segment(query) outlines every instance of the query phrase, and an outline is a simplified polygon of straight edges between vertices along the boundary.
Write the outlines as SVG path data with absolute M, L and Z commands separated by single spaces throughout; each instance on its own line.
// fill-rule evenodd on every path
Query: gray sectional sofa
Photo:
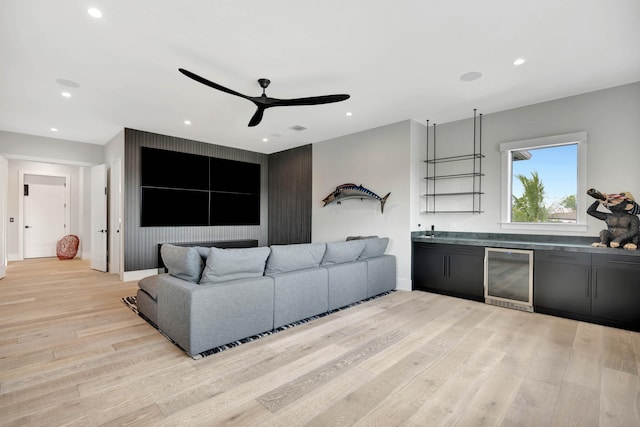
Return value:
M 394 256 L 384 254 L 389 239 L 373 237 L 339 242 L 298 244 L 236 249 L 227 249 L 163 245 L 160 253 L 169 272 L 141 279 L 137 296 L 138 311 L 193 357 L 204 351 L 339 308 L 394 289 L 396 285 L 396 260 Z

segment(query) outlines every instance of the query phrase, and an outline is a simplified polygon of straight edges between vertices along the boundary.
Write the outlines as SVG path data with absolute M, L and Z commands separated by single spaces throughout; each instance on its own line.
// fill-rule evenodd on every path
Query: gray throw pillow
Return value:
M 163 244 L 161 248 L 161 255 L 163 262 L 167 269 L 169 274 L 175 277 L 195 283 L 199 282 L 202 271 L 204 267 L 204 263 L 197 250 L 193 247 L 182 247 L 169 244 Z
M 372 258 L 384 255 L 389 242 L 389 238 L 366 238 L 359 241 L 365 242 L 365 247 L 362 253 L 360 254 L 359 259 L 363 259 Z
M 208 284 L 244 278 L 257 277 L 264 275 L 265 264 L 270 252 L 269 247 L 221 249 L 212 247 L 206 261 L 206 265 L 199 284 Z
M 195 248 L 198 253 L 203 260 L 203 262 L 206 262 L 206 260 L 209 254 L 210 247 L 208 247 L 196 246 Z
M 361 254 L 365 248 L 365 244 L 363 240 L 350 240 L 352 241 L 340 242 L 332 242 L 326 244 L 326 250 L 322 261 L 322 265 L 346 263 L 347 262 L 355 261 Z
M 326 247 L 326 243 L 304 243 L 306 244 L 271 245 L 271 253 L 266 264 L 265 274 L 280 273 L 316 267 L 318 267 L 324 255 Z

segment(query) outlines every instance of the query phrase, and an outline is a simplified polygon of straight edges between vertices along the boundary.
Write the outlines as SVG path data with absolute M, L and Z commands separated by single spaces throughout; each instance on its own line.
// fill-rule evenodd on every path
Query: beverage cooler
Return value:
M 533 312 L 533 250 L 506 249 L 502 248 L 485 248 L 484 271 L 484 294 L 486 303 L 525 311 Z

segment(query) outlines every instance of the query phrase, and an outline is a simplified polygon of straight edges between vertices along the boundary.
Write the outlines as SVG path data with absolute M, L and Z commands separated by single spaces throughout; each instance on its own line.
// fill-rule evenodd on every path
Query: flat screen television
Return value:
M 208 191 L 189 190 L 147 187 L 142 187 L 142 202 L 141 223 L 143 227 L 166 226 L 209 226 L 209 204 L 210 195 Z
M 165 188 L 188 189 L 209 190 L 209 158 L 205 156 L 176 152 L 145 147 L 141 147 L 141 185 L 144 186 Z
M 191 226 L 260 225 L 260 212 L 261 164 L 177 152 L 146 147 L 141 147 L 141 227 Z
M 210 220 L 210 224 L 219 226 L 228 225 L 260 225 L 260 194 L 254 194 L 228 193 L 218 192 L 211 192 Z M 229 206 L 234 206 L 230 210 Z

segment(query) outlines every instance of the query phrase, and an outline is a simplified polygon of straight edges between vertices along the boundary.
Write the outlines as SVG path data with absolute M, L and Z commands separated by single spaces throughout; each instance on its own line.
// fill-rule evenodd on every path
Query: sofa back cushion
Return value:
M 360 253 L 359 259 L 363 259 L 372 258 L 384 255 L 389 242 L 389 238 L 380 238 L 376 236 L 349 236 L 346 241 L 361 241 L 365 243 L 365 247 L 361 254 Z
M 245 278 L 264 276 L 265 264 L 270 252 L 269 247 L 223 249 L 212 247 L 206 260 L 206 264 L 200 280 L 200 284 L 209 284 Z
M 204 267 L 204 263 L 197 250 L 193 247 L 182 247 L 164 243 L 161 247 L 161 256 L 165 266 L 169 274 L 175 277 L 195 283 L 199 282 L 202 271 Z
M 326 250 L 321 263 L 323 265 L 338 264 L 350 262 L 357 260 L 365 248 L 365 244 L 363 240 L 350 240 L 352 241 L 338 242 L 331 242 L 326 244 Z
M 318 267 L 322 259 L 326 249 L 326 243 L 307 243 L 303 244 L 272 245 L 270 254 L 266 265 L 265 274 L 280 273 Z

